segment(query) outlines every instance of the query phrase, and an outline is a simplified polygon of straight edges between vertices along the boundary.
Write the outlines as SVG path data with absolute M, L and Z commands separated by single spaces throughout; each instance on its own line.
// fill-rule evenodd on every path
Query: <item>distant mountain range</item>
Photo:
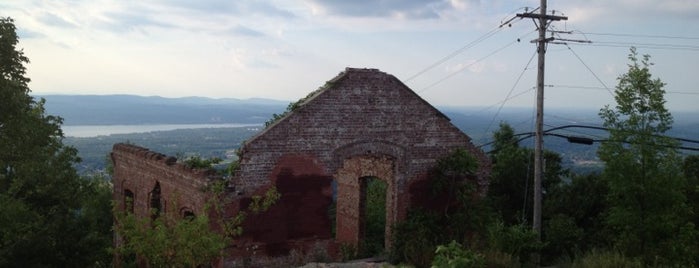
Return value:
M 263 123 L 274 113 L 281 113 L 286 107 L 289 102 L 265 99 L 214 99 L 201 97 L 167 98 L 154 96 L 148 97 L 129 95 L 40 95 L 35 97 L 46 98 L 46 109 L 49 114 L 57 115 L 64 118 L 64 125 L 127 125 L 150 124 L 194 124 L 217 123 Z
M 49 114 L 64 117 L 64 125 L 136 125 L 159 124 L 206 124 L 227 123 L 260 124 L 265 122 L 275 113 L 282 113 L 290 102 L 258 98 L 252 99 L 216 99 L 201 97 L 169 98 L 153 96 L 148 97 L 132 95 L 36 95 L 46 99 L 46 109 Z M 477 142 L 490 140 L 493 131 L 497 130 L 500 122 L 507 122 L 518 132 L 533 131 L 534 115 L 533 108 L 506 108 L 499 110 L 495 107 L 486 108 L 478 107 L 436 107 L 451 119 L 453 123 Z M 598 115 L 598 109 L 554 109 L 545 110 L 545 129 L 569 124 L 601 126 L 601 121 Z M 699 111 L 674 113 L 675 121 L 674 128 L 669 134 L 677 137 L 699 139 Z
M 263 124 L 275 113 L 282 113 L 290 102 L 265 99 L 215 99 L 198 97 L 178 98 L 148 97 L 129 95 L 41 95 L 46 101 L 46 109 L 48 114 L 64 117 L 64 125 L 140 125 L 173 124 L 213 124 L 222 123 Z M 489 144 L 492 140 L 492 133 L 498 129 L 501 122 L 506 122 L 514 128 L 516 133 L 525 135 L 533 130 L 535 113 L 532 108 L 511 108 L 497 109 L 497 107 L 484 108 L 472 107 L 436 107 L 451 119 L 452 123 L 472 138 L 472 142 L 486 151 L 490 150 Z M 562 155 L 564 159 L 564 165 L 579 170 L 598 170 L 599 163 L 596 157 L 597 143 L 591 146 L 569 143 L 566 139 L 554 136 L 545 136 L 545 147 Z M 546 109 L 544 130 L 567 125 L 602 126 L 597 109 L 579 110 L 563 109 Z M 699 140 L 699 111 L 674 113 L 675 123 L 668 135 L 681 138 Z M 553 131 L 556 134 L 604 139 L 607 135 L 605 131 L 577 128 Z M 86 151 L 91 150 L 81 147 L 80 142 L 89 144 L 88 139 L 68 139 L 69 143 Z M 107 144 L 96 155 L 94 162 L 100 162 L 112 144 Z M 533 139 L 524 139 L 520 144 L 527 147 L 533 146 Z M 683 142 L 683 146 L 699 148 L 699 144 Z M 699 153 L 695 151 L 683 150 L 684 153 Z M 114 136 L 115 139 L 123 136 Z

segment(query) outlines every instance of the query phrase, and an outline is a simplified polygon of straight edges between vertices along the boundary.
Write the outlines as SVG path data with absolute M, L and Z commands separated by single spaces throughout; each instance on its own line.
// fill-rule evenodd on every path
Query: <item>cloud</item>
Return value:
M 583 0 L 579 1 L 569 1 L 557 8 L 562 11 L 568 16 L 570 20 L 579 23 L 587 22 L 610 23 L 610 20 L 646 19 L 663 19 L 663 20 L 680 18 L 699 19 L 699 1 L 691 0 L 667 0 L 663 1 L 649 0 L 621 0 L 617 1 L 597 0 Z
M 138 12 L 110 11 L 103 13 L 103 16 L 107 19 L 102 21 L 101 26 L 111 31 L 118 32 L 124 32 L 136 30 L 141 30 L 145 27 L 173 28 L 175 25 L 157 20 L 152 18 L 148 15 L 142 14 Z
M 66 28 L 75 28 L 78 26 L 77 25 L 55 14 L 48 12 L 39 15 L 37 18 L 38 21 L 49 26 L 52 26 Z
M 17 31 L 18 36 L 22 39 L 42 38 L 46 36 L 45 34 L 35 31 L 29 30 L 25 28 L 18 28 Z
M 265 34 L 259 31 L 255 30 L 251 28 L 240 25 L 236 25 L 236 26 L 231 27 L 221 32 L 224 34 L 228 34 L 237 36 L 256 37 L 262 37 L 266 36 Z
M 431 19 L 440 18 L 441 14 L 449 10 L 458 9 L 462 9 L 470 6 L 469 2 L 479 2 L 475 0 L 468 0 L 462 1 L 454 0 L 450 1 L 442 0 L 383 0 L 379 1 L 371 0 L 356 0 L 352 1 L 340 0 L 308 0 L 310 4 L 315 11 L 335 15 L 351 17 L 394 17 L 408 19 Z
M 187 0 L 162 0 L 157 2 L 162 7 L 167 7 L 176 8 L 186 12 L 192 12 L 208 14 L 229 15 L 247 15 L 254 14 L 271 17 L 292 18 L 296 16 L 293 13 L 263 1 L 237 0 L 238 1 L 224 0 L 201 0 L 197 1 Z

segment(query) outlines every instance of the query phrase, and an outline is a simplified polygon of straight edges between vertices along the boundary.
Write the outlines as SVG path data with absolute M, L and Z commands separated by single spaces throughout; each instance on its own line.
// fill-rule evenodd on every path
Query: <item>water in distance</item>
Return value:
M 144 133 L 156 131 L 166 131 L 180 129 L 216 128 L 247 127 L 262 127 L 262 124 L 248 124 L 227 123 L 223 124 L 163 124 L 141 125 L 75 125 L 61 126 L 65 137 L 76 137 L 80 138 L 91 137 L 106 136 L 114 134 Z

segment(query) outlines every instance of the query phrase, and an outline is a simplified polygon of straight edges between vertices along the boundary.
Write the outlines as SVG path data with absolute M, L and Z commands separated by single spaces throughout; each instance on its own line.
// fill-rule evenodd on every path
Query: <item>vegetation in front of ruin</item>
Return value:
M 196 215 L 191 212 L 178 211 L 178 202 L 179 196 L 175 196 L 167 211 L 160 211 L 152 208 L 151 217 L 140 217 L 128 210 L 115 206 L 113 209 L 116 220 L 114 229 L 121 242 L 113 251 L 118 257 L 119 265 L 128 266 L 135 266 L 141 261 L 151 267 L 165 267 L 169 266 L 186 267 L 205 266 L 223 256 L 225 248 L 237 237 L 243 233 L 242 223 L 250 213 L 257 214 L 266 211 L 279 200 L 280 195 L 276 188 L 272 187 L 266 191 L 264 195 L 256 195 L 251 197 L 251 202 L 248 207 L 229 218 L 223 217 L 226 213 L 226 206 L 231 201 L 226 190 L 228 181 L 224 180 L 213 181 L 205 193 L 209 199 L 202 214 Z M 218 159 L 205 159 L 198 156 L 192 156 L 182 161 L 187 167 L 201 169 L 211 169 L 222 160 Z M 235 168 L 227 168 L 219 172 L 231 171 Z M 229 166 L 238 166 L 236 161 Z

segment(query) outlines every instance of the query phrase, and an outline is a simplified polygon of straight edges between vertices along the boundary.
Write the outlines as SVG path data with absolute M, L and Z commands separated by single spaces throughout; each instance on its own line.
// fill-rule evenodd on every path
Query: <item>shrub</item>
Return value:
M 634 259 L 628 258 L 619 253 L 615 251 L 607 251 L 601 252 L 596 250 L 592 250 L 582 257 L 577 259 L 571 264 L 571 268 L 583 268 L 587 267 L 608 268 L 627 268 L 644 267 L 639 259 Z
M 447 245 L 442 245 L 438 246 L 435 252 L 436 254 L 434 259 L 432 262 L 432 267 L 471 267 L 476 268 L 481 267 L 485 267 L 485 260 L 483 255 L 464 248 L 462 245 L 453 240 Z
M 489 244 L 491 248 L 502 252 L 510 254 L 515 257 L 518 257 L 520 261 L 528 260 L 531 254 L 537 252 L 545 245 L 537 239 L 537 233 L 524 225 L 505 226 L 501 221 L 488 227 L 488 236 Z
M 440 244 L 445 243 L 440 241 L 439 223 L 438 218 L 434 213 L 430 213 L 420 210 L 409 211 L 408 219 L 395 225 L 393 229 L 392 240 L 392 246 L 389 252 L 389 261 L 393 263 L 406 262 L 414 265 L 418 267 L 428 267 L 431 263 L 434 256 L 434 249 Z

